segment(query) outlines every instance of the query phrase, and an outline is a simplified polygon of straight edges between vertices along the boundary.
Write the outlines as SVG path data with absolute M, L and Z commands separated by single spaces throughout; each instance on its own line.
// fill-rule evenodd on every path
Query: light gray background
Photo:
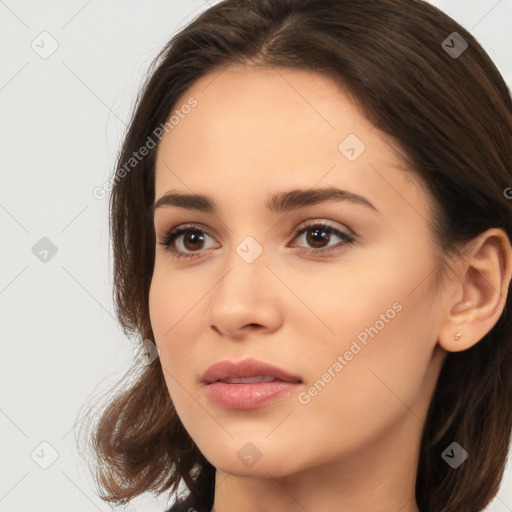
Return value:
M 93 189 L 107 182 L 141 81 L 152 58 L 174 33 L 210 4 L 205 0 L 127 1 L 121 2 L 92 0 L 56 1 L 0 0 L 0 129 L 1 153 L 0 224 L 1 228 L 0 309 L 2 332 L 2 356 L 0 366 L 0 511 L 31 512 L 35 510 L 87 512 L 111 510 L 96 495 L 92 480 L 76 447 L 74 426 L 79 426 L 81 406 L 97 394 L 109 389 L 126 370 L 133 356 L 133 343 L 122 335 L 113 315 L 107 200 L 93 197 Z M 510 86 L 512 82 L 512 0 L 440 0 L 432 2 L 471 30 L 497 64 Z M 501 512 L 512 511 L 512 475 L 509 467 L 500 492 L 487 511 Z M 124 510 L 163 512 L 168 499 L 148 497 L 134 501 Z M 44 264 L 33 254 L 33 247 L 45 236 L 57 247 L 57 253 Z M 52 38 L 59 44 L 55 52 L 44 60 L 30 45 L 39 45 L 39 52 L 51 50 Z M 49 443 L 59 456 L 46 470 L 39 465 L 51 463 L 52 449 L 41 442 Z M 39 36 L 44 30 L 52 36 Z

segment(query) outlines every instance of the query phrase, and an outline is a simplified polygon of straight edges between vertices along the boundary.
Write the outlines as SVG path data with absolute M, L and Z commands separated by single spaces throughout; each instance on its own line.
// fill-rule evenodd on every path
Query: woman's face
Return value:
M 181 421 L 204 455 L 217 469 L 239 475 L 284 476 L 328 464 L 358 461 L 368 470 L 386 456 L 397 467 L 407 464 L 407 479 L 413 466 L 429 403 L 445 353 L 436 342 L 447 298 L 434 288 L 434 252 L 428 227 L 430 198 L 415 176 L 400 166 L 400 160 L 389 141 L 357 109 L 346 94 L 327 78 L 300 70 L 233 67 L 203 77 L 180 98 L 156 155 L 155 202 L 167 193 L 206 196 L 211 205 L 202 200 L 171 200 L 156 209 L 154 219 L 157 247 L 150 293 L 150 317 L 167 386 Z M 276 366 L 298 379 L 298 383 L 203 383 L 203 375 L 210 366 L 221 361 L 241 361 L 250 358 Z M 173 239 L 167 249 L 160 245 L 169 229 L 183 227 L 189 230 Z M 351 200 L 341 193 L 325 201 L 324 190 L 340 189 L 361 197 Z

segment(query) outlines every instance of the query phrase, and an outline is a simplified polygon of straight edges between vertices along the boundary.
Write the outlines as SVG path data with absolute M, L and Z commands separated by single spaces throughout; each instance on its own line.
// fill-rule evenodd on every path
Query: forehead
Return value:
M 262 203 L 270 193 L 293 188 L 311 188 L 317 186 L 339 186 L 374 198 L 384 195 L 409 194 L 411 187 L 415 187 L 391 139 L 374 127 L 344 90 L 325 76 L 304 70 L 231 66 L 203 76 L 181 95 L 174 107 L 172 128 L 163 137 L 157 150 L 155 188 L 156 199 L 170 189 L 212 195 L 229 195 L 229 187 L 245 188 L 243 195 L 259 197 Z M 193 108 L 182 108 L 192 102 L 196 102 Z
M 305 150 L 315 149 L 322 140 L 332 149 L 332 143 L 342 140 L 347 129 L 363 138 L 364 134 L 373 127 L 351 102 L 346 94 L 330 80 L 321 75 L 303 70 L 258 68 L 249 66 L 229 66 L 228 68 L 207 74 L 194 83 L 176 102 L 172 112 L 178 114 L 193 97 L 198 104 L 179 120 L 174 115 L 174 121 L 179 121 L 163 139 L 161 145 L 177 151 L 185 141 L 188 149 L 197 148 L 203 151 L 187 155 L 189 159 L 213 148 L 220 154 L 223 150 L 230 150 L 229 154 L 242 143 L 247 160 L 255 153 L 261 157 L 262 150 L 278 149 L 281 153 L 288 150 L 289 158 L 301 157 Z M 306 145 L 299 145 L 305 138 L 310 142 Z

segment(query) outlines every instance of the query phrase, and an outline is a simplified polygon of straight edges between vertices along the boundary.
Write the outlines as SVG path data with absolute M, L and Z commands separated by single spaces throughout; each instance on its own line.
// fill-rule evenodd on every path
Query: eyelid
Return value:
M 172 252 L 165 242 L 172 236 L 172 240 L 171 245 L 179 237 L 187 232 L 198 231 L 205 234 L 214 241 L 215 237 L 210 233 L 208 228 L 199 223 L 186 223 L 184 224 L 180 224 L 174 227 L 168 229 L 164 229 L 161 237 L 158 243 L 166 249 L 170 250 Z
M 296 235 L 305 229 L 318 226 L 323 226 L 333 230 L 333 231 L 337 231 L 344 235 L 348 237 L 356 237 L 356 233 L 345 225 L 342 226 L 349 232 L 345 233 L 343 229 L 331 224 L 332 221 L 320 218 L 315 218 L 317 219 L 308 220 L 301 223 L 293 230 L 293 234 Z
M 358 237 L 354 231 L 345 226 L 349 232 L 346 233 L 341 229 L 331 224 L 331 221 L 320 219 L 309 219 L 299 224 L 293 231 L 292 241 L 310 229 L 317 228 L 324 229 L 332 232 L 342 240 L 340 243 L 322 248 L 307 248 L 299 246 L 291 246 L 298 247 L 304 250 L 306 254 L 320 256 L 326 253 L 342 250 L 344 246 L 353 244 Z M 196 252 L 183 252 L 172 247 L 177 239 L 187 232 L 198 231 L 215 240 L 215 237 L 209 233 L 209 229 L 198 223 L 186 223 L 175 226 L 165 231 L 158 244 L 173 255 L 174 258 L 178 259 L 183 257 L 187 259 L 194 259 L 202 256 L 206 250 L 200 250 Z

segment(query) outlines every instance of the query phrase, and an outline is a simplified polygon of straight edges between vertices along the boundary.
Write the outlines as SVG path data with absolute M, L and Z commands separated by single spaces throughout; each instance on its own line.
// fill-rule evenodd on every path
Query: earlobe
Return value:
M 443 325 L 439 334 L 439 343 L 446 351 L 455 352 L 465 350 L 475 344 L 478 340 L 474 338 L 472 330 L 468 327 L 471 325 L 474 312 L 474 305 L 473 301 L 463 300 L 453 306 Z
M 490 332 L 499 319 L 504 309 L 509 287 L 512 277 L 512 248 L 507 235 L 502 229 L 492 228 L 481 234 L 476 240 L 468 257 L 461 261 L 459 277 L 454 295 L 460 298 L 456 303 L 450 303 L 443 324 L 439 333 L 439 343 L 446 351 L 455 352 L 465 350 L 474 345 Z

